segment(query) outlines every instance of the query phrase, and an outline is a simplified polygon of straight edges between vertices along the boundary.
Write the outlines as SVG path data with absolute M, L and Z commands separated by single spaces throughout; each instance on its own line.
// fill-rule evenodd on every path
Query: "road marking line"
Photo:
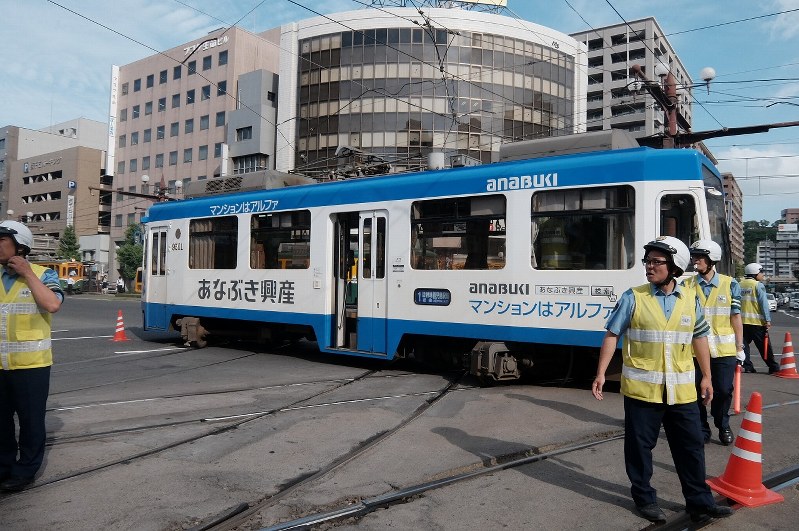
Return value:
M 114 337 L 111 335 L 104 335 L 102 336 L 85 336 L 77 337 L 55 338 L 51 338 L 51 341 L 69 340 L 84 339 L 108 338 Z

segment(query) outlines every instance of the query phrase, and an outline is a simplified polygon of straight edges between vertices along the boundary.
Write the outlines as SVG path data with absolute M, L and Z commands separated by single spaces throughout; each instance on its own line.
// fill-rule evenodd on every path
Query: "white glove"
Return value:
M 745 358 L 745 353 L 743 350 L 739 350 L 736 355 L 737 360 L 742 363 L 744 362 Z

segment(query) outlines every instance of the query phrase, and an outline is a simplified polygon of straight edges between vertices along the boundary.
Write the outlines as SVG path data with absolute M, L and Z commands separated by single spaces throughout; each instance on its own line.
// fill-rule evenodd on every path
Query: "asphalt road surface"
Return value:
M 366 506 L 370 509 L 312 525 L 316 528 L 399 529 L 578 528 L 643 529 L 649 524 L 634 512 L 623 465 L 621 396 L 607 392 L 603 403 L 592 399 L 586 382 L 568 388 L 555 385 L 510 385 L 483 389 L 462 372 L 437 372 L 409 364 L 387 364 L 319 355 L 313 343 L 269 346 L 236 342 L 197 350 L 184 347 L 175 333 L 144 333 L 138 300 L 85 294 L 68 298 L 54 320 L 54 364 L 47 422 L 49 443 L 45 463 L 35 484 L 23 493 L 0 496 L 0 520 L 4 529 L 260 529 L 304 517 Z M 772 377 L 761 373 L 743 375 L 743 404 L 754 390 L 763 394 L 763 476 L 799 465 L 796 415 L 799 381 Z M 792 529 L 799 500 L 795 485 L 780 490 L 787 500 L 781 504 L 737 511 L 730 519 L 714 524 L 720 528 Z M 655 485 L 667 516 L 679 518 L 684 503 L 664 438 L 655 450 Z M 723 474 L 732 448 L 720 445 L 716 432 L 706 451 L 708 475 Z M 771 336 L 776 353 L 782 351 L 785 332 L 799 330 L 798 313 L 777 312 Z M 112 341 L 120 310 L 128 341 Z M 733 431 L 737 434 L 742 415 L 734 416 Z M 226 520 L 226 511 L 241 513 Z

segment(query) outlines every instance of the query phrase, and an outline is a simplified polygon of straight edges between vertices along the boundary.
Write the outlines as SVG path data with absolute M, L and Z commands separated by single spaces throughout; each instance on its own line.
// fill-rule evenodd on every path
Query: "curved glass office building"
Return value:
M 522 20 L 475 11 L 437 8 L 425 10 L 424 19 L 416 10 L 399 8 L 383 10 L 366 9 L 305 20 L 282 27 L 278 122 L 277 167 L 323 177 L 343 164 L 336 150 L 371 154 L 360 158 L 364 175 L 385 160 L 397 171 L 425 167 L 431 151 L 462 154 L 485 163 L 495 161 L 502 142 L 570 134 L 585 131 L 586 48 L 568 35 Z

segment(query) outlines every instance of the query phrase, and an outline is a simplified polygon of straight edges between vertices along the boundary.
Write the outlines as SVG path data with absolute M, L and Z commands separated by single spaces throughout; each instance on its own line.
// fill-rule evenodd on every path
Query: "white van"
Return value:
M 790 300 L 789 305 L 790 309 L 795 310 L 799 310 L 799 292 L 793 292 L 790 296 Z

